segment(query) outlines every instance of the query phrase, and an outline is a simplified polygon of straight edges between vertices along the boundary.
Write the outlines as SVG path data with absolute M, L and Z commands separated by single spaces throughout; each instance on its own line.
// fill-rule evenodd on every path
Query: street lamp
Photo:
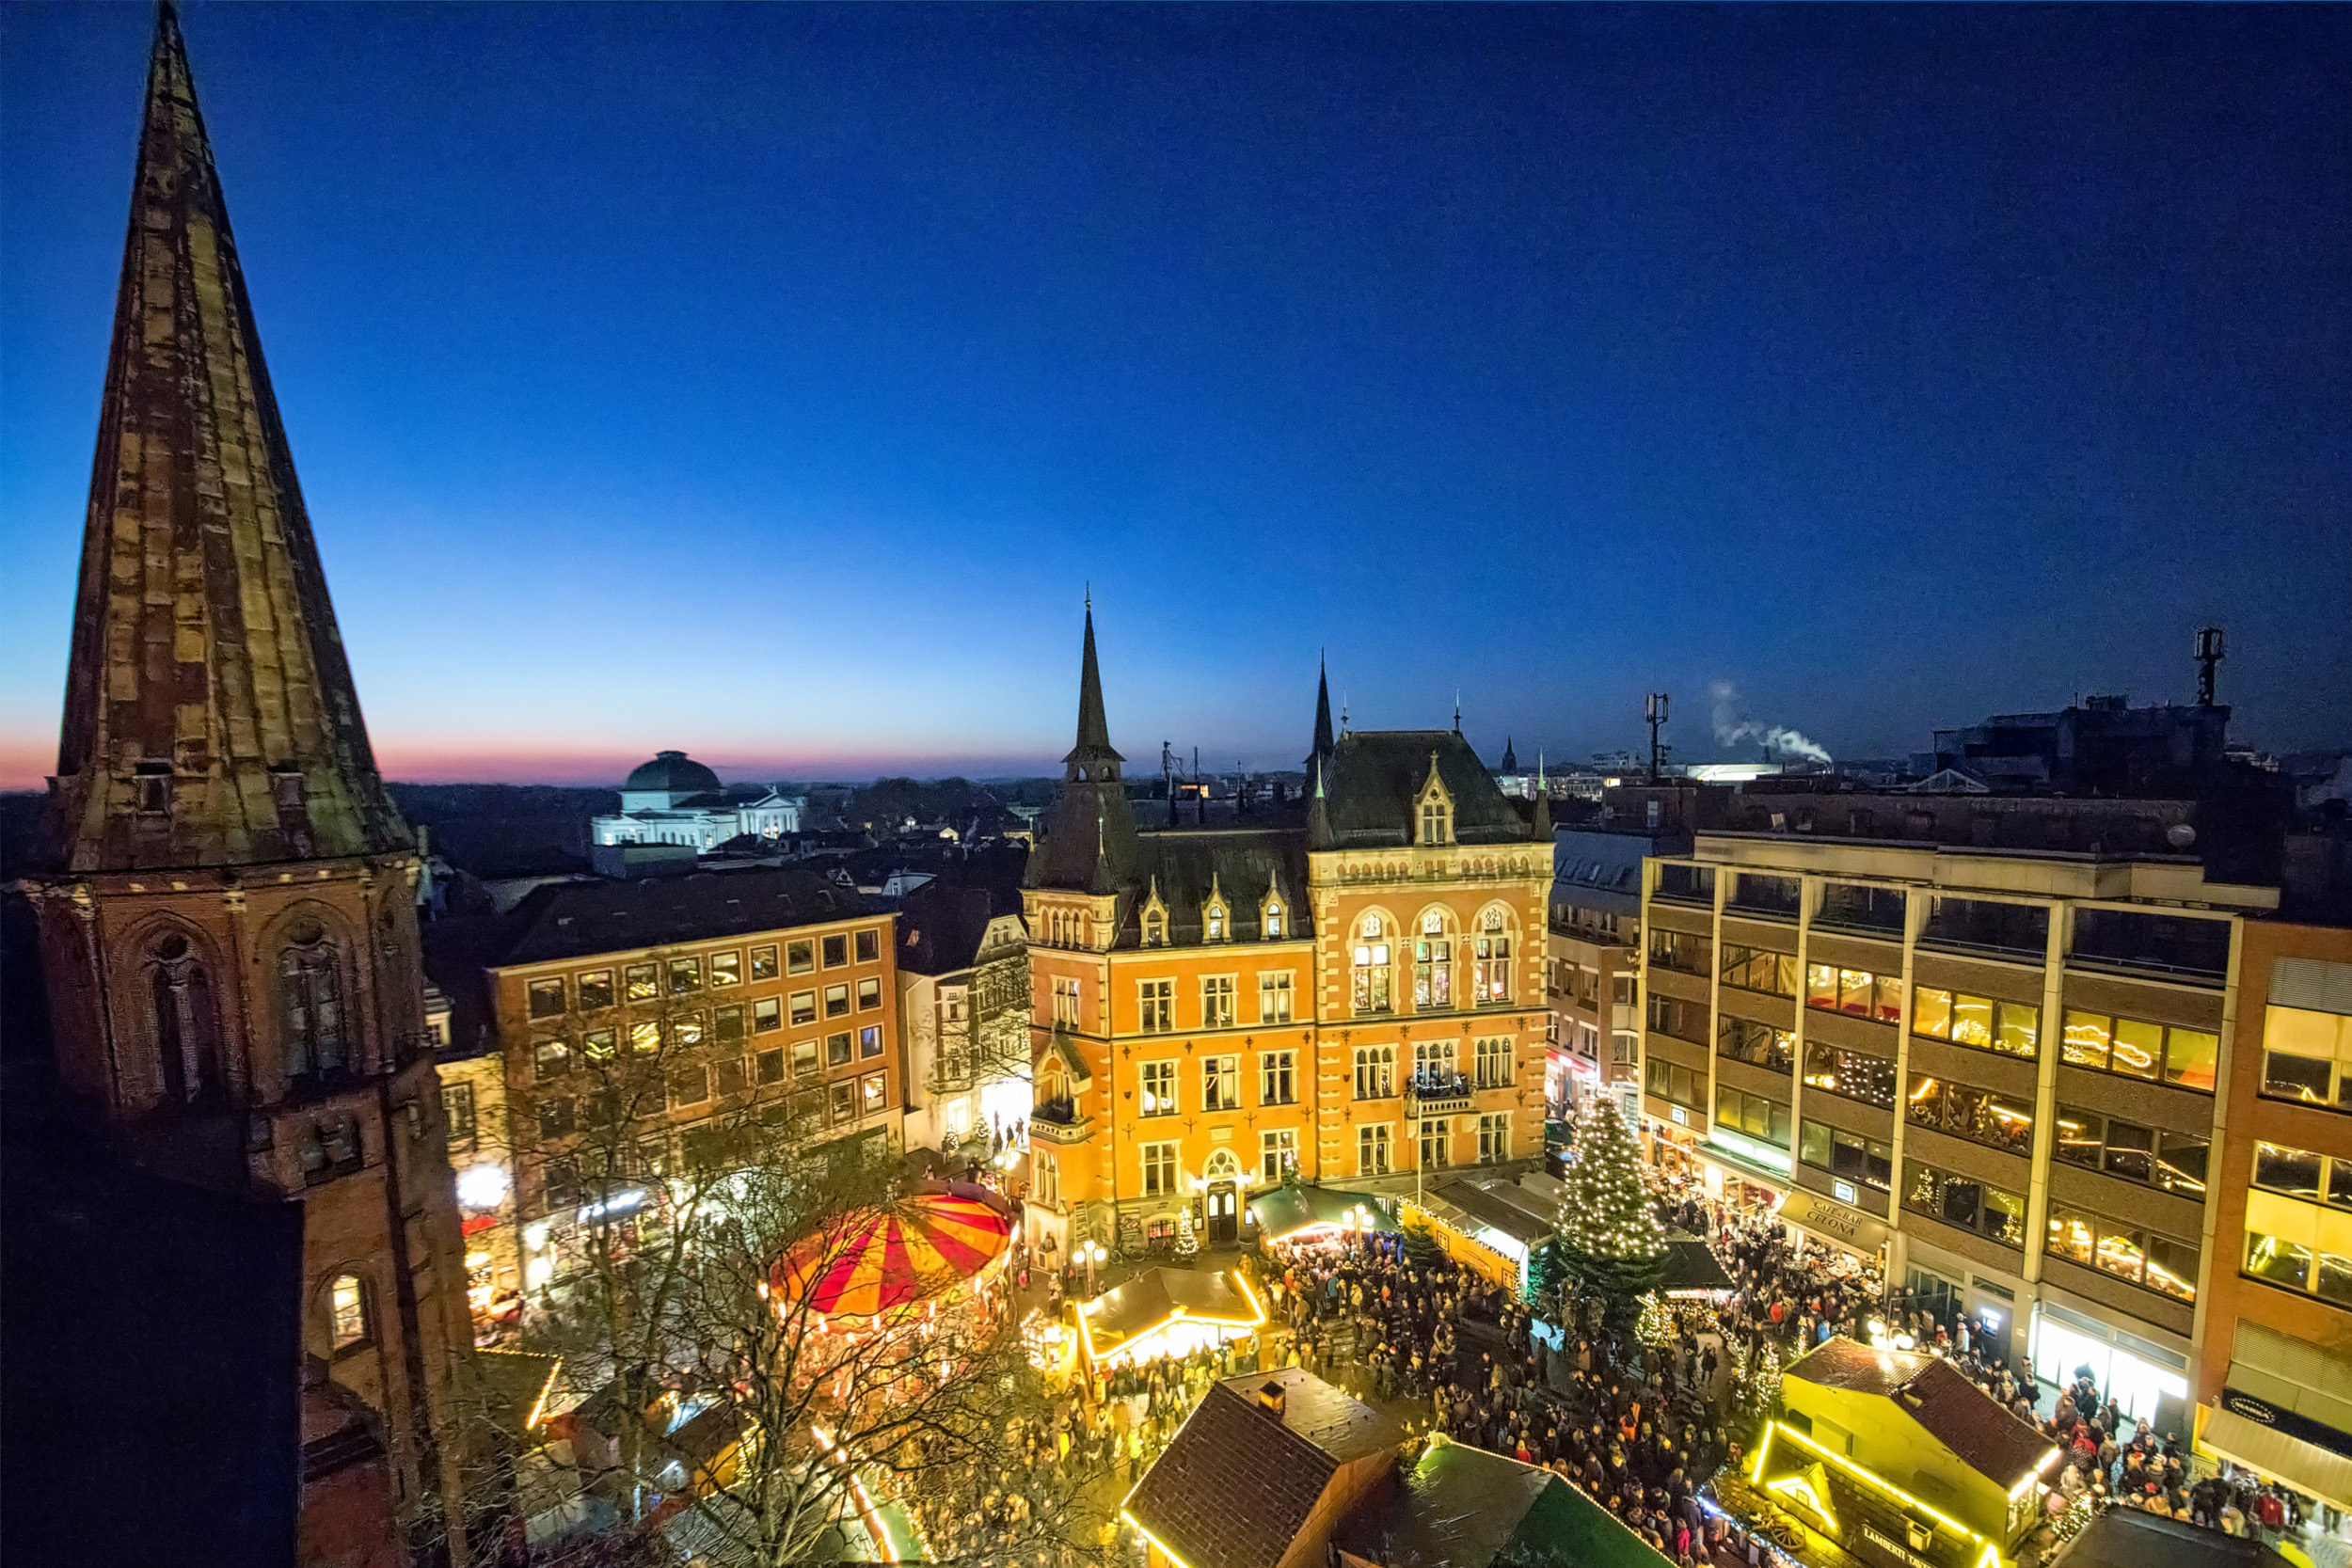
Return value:
M 1085 1260 L 1088 1268 L 1088 1293 L 1090 1298 L 1096 1293 L 1096 1274 L 1098 1266 L 1107 1256 L 1107 1252 L 1100 1242 L 1091 1240 L 1079 1246 L 1078 1256 Z

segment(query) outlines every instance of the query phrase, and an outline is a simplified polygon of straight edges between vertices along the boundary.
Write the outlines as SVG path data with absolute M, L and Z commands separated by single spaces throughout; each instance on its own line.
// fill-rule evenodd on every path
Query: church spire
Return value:
M 1076 771 L 1081 766 L 1094 768 L 1105 762 L 1115 765 L 1124 759 L 1111 747 L 1102 689 L 1089 594 L 1085 616 L 1080 697 L 1075 744 L 1065 758 L 1066 775 L 1073 781 L 1081 775 Z
M 1311 765 L 1331 754 L 1335 746 L 1327 683 L 1327 667 L 1319 657 L 1318 689 L 1311 752 L 1309 761 Z
M 51 853 L 59 869 L 93 871 L 232 865 L 405 850 L 410 833 L 381 787 L 268 374 L 175 15 L 167 4 L 158 10 L 87 514 L 53 808 Z

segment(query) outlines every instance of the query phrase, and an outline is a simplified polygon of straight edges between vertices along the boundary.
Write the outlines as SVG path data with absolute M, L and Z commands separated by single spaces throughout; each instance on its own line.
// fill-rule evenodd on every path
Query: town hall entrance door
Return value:
M 1205 1200 L 1208 1240 L 1211 1246 L 1227 1246 L 1235 1244 L 1238 1239 L 1237 1197 L 1234 1182 L 1221 1180 L 1207 1187 Z

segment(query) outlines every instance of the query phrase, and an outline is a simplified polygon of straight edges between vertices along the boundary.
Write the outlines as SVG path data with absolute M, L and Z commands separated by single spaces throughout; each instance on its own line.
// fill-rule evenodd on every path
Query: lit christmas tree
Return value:
M 1189 1205 L 1179 1208 L 1175 1249 L 1176 1257 L 1190 1259 L 1199 1253 L 1199 1243 L 1192 1220 Z
M 1657 1293 L 1653 1291 L 1644 1296 L 1636 1327 L 1636 1337 L 1643 1344 L 1653 1347 L 1665 1346 L 1671 1337 L 1671 1326 Z
M 1642 1180 L 1639 1148 L 1610 1097 L 1594 1096 L 1581 1113 L 1556 1224 L 1560 1261 L 1580 1289 L 1602 1303 L 1604 1326 L 1620 1335 L 1632 1326 L 1643 1297 L 1656 1287 L 1663 1272 L 1666 1243 L 1664 1228 Z

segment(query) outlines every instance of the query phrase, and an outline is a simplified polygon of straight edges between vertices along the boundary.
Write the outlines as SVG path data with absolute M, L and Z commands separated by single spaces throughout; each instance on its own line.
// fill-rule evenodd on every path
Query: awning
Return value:
M 1861 1212 L 1835 1202 L 1817 1194 L 1800 1190 L 1788 1194 L 1776 1217 L 1820 1241 L 1842 1249 L 1868 1256 L 1876 1255 L 1885 1246 L 1890 1233 L 1887 1226 Z
M 1311 1228 L 1357 1229 L 1359 1217 L 1369 1217 L 1373 1231 L 1392 1232 L 1397 1228 L 1392 1201 L 1371 1195 L 1309 1185 L 1278 1186 L 1250 1197 L 1249 1212 L 1264 1238 L 1278 1241 Z
M 2213 1452 L 2317 1498 L 2340 1510 L 2352 1513 L 2352 1460 L 2223 1406 L 2216 1406 L 2207 1422 L 2201 1441 Z M 2239 1401 L 2246 1403 L 2261 1408 L 2258 1402 Z

